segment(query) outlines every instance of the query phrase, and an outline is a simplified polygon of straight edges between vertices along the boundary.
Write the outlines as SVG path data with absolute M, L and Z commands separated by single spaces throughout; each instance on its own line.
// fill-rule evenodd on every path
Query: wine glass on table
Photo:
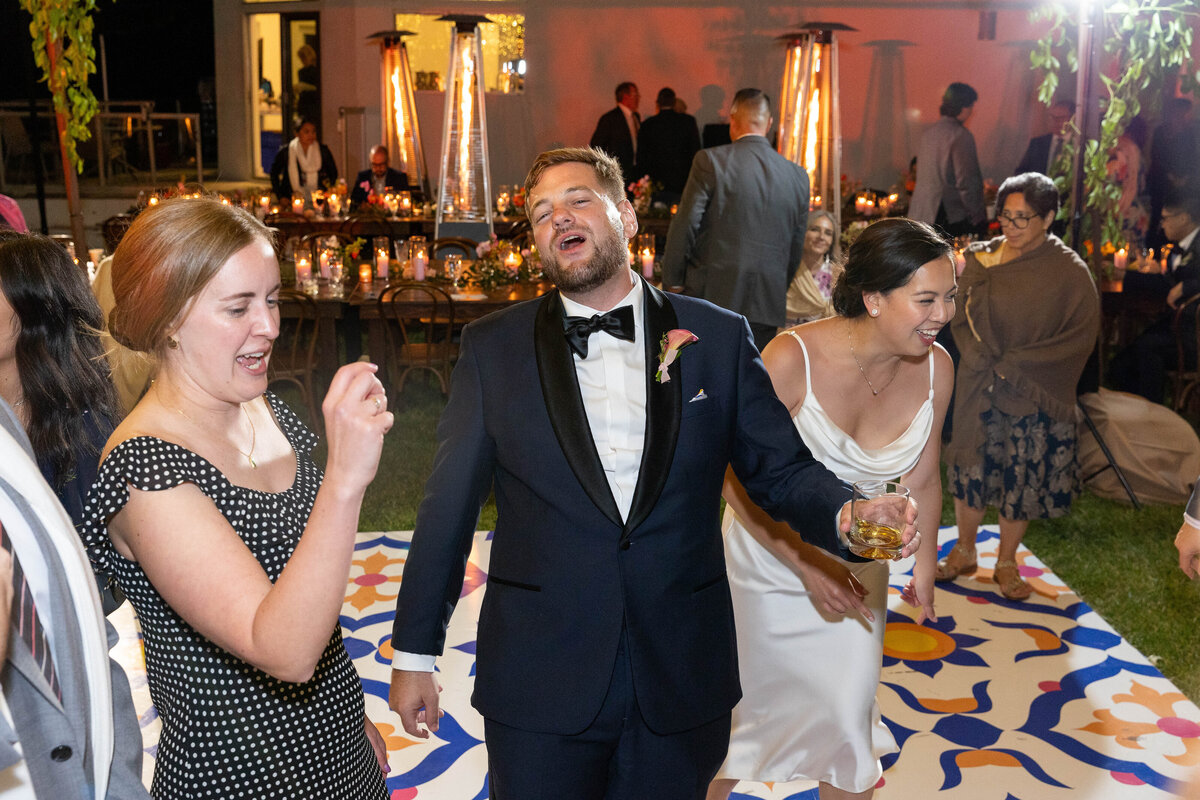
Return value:
M 444 258 L 444 266 L 446 275 L 451 281 L 452 290 L 456 292 L 459 288 L 458 283 L 461 276 L 462 264 L 462 254 L 456 253 L 449 253 Z

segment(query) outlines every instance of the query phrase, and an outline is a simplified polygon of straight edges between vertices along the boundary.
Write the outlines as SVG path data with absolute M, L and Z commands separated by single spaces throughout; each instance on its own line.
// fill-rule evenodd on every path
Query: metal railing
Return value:
M 203 185 L 203 160 L 199 126 L 199 114 L 155 112 L 152 101 L 112 101 L 100 104 L 100 110 L 91 120 L 92 142 L 81 142 L 79 149 L 84 162 L 84 175 L 95 174 L 101 186 L 106 186 L 119 170 L 142 181 L 141 170 L 129 162 L 126 144 L 144 147 L 148 166 L 148 184 L 157 184 L 159 168 L 155 134 L 173 123 L 176 129 L 176 152 L 182 155 L 194 147 L 196 182 Z M 49 136 L 38 139 L 35 147 L 27 125 L 31 118 L 28 102 L 10 101 L 0 103 L 0 191 L 7 190 L 9 161 L 19 157 L 42 160 L 47 153 L 42 149 L 49 143 L 53 150 L 50 166 L 59 164 L 53 108 L 48 100 L 37 102 L 37 123 L 47 127 Z

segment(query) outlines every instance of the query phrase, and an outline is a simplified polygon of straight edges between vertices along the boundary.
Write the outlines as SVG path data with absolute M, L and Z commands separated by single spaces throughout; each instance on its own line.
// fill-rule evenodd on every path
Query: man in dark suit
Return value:
M 1126 292 L 1165 295 L 1167 310 L 1126 348 L 1114 356 L 1110 369 L 1113 385 L 1120 390 L 1138 394 L 1154 402 L 1162 403 L 1167 370 L 1177 364 L 1176 335 L 1184 345 L 1185 365 L 1190 368 L 1197 364 L 1195 304 L 1200 301 L 1200 189 L 1186 185 L 1167 189 L 1161 216 L 1161 227 L 1166 238 L 1175 244 L 1167 261 L 1166 275 L 1131 273 L 1126 274 Z M 1179 313 L 1179 330 L 1176 334 L 1174 322 Z M 1178 311 L 1182 306 L 1189 306 L 1190 310 Z
M 127 680 L 121 667 L 106 656 L 118 635 L 103 617 L 92 571 L 73 525 L 38 470 L 26 435 L 7 405 L 0 401 L 0 532 L 5 550 L 12 549 L 28 590 L 14 589 L 10 629 L 8 607 L 0 617 L 10 636 L 1 678 L 6 709 L 0 715 L 0 795 L 68 800 L 149 800 L 141 779 L 142 739 Z M 48 662 L 38 659 L 38 650 L 49 655 Z M 48 643 L 37 635 L 39 628 L 50 639 Z M 33 631 L 28 639 L 20 630 Z
M 406 173 L 391 168 L 389 162 L 389 152 L 386 146 L 381 144 L 373 147 L 370 152 L 370 169 L 360 171 L 356 176 L 350 198 L 352 209 L 366 202 L 370 194 L 381 196 L 388 193 L 409 190 Z
M 602 149 L 617 160 L 620 165 L 625 185 L 637 180 L 642 176 L 635 173 L 637 137 L 641 122 L 637 109 L 640 102 L 640 95 L 637 85 L 631 82 L 623 82 L 617 86 L 615 91 L 617 106 L 600 117 L 590 141 L 590 146 Z
M 772 123 L 768 96 L 756 89 L 741 89 L 734 97 L 730 112 L 731 144 L 700 151 L 695 157 L 677 214 L 670 224 L 663 261 L 663 286 L 705 299 L 747 317 L 757 346 L 761 350 L 785 322 L 787 289 L 800 262 L 806 230 L 809 198 L 809 178 L 804 170 L 775 151 L 765 137 Z
M 1072 117 L 1075 109 L 1072 102 L 1065 100 L 1058 100 L 1053 102 L 1047 112 L 1047 117 L 1050 127 L 1050 132 L 1030 139 L 1026 150 L 1013 174 L 1017 175 L 1029 172 L 1035 172 L 1050 176 L 1050 168 L 1060 151 L 1065 138 L 1065 129 Z
M 675 110 L 676 95 L 672 88 L 664 87 L 656 97 L 657 114 L 646 119 L 639 128 L 637 151 L 638 163 L 635 172 L 646 175 L 664 187 L 652 199 L 669 204 L 678 203 L 687 180 L 694 155 L 700 148 L 700 137 L 695 117 Z
M 431 670 L 461 585 L 480 505 L 494 491 L 498 512 L 477 639 L 474 705 L 485 718 L 490 796 L 496 800 L 592 800 L 652 797 L 658 800 L 699 800 L 726 753 L 730 710 L 740 697 L 732 613 L 719 524 L 721 485 L 728 464 L 759 503 L 826 551 L 841 552 L 836 528 L 849 529 L 848 488 L 812 458 L 773 391 L 742 318 L 697 299 L 661 293 L 629 270 L 625 246 L 638 227 L 615 161 L 599 150 L 572 148 L 542 153 L 526 181 L 529 216 L 545 272 L 558 288 L 543 297 L 491 315 L 465 327 L 448 404 L 438 428 L 439 444 L 398 596 L 390 702 L 411 736 L 437 730 L 438 690 Z M 667 342 L 699 337 L 673 359 L 661 357 Z M 910 550 L 919 539 L 909 524 Z

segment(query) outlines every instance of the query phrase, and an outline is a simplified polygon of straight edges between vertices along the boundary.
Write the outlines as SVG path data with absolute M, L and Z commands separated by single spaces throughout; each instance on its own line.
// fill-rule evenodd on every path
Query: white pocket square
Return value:
M 707 399 L 707 394 L 702 388 L 694 397 L 689 400 L 689 403 L 695 402 Z

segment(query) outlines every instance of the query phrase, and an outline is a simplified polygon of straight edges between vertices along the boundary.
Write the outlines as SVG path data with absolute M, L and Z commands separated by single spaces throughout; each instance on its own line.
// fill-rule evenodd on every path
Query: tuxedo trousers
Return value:
M 485 718 L 485 736 L 489 765 L 489 798 L 500 800 L 702 800 L 727 751 L 730 729 L 729 711 L 710 722 L 688 731 L 664 735 L 649 730 L 638 708 L 624 629 L 608 692 L 597 718 L 580 734 L 566 735 L 526 731 Z

